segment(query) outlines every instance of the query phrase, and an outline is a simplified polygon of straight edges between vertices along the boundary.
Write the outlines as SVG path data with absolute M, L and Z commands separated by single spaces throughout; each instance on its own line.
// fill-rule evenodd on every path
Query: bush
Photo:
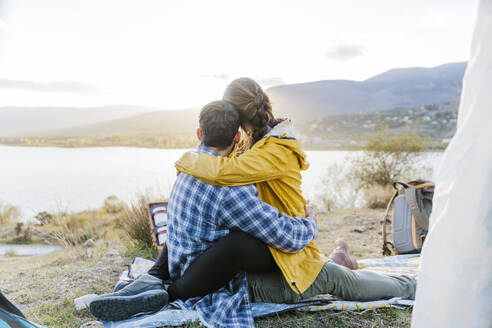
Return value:
M 15 206 L 7 204 L 1 203 L 0 204 L 0 224 L 3 225 L 9 224 L 11 222 L 17 220 L 20 216 L 21 214 L 19 208 Z
M 141 196 L 138 201 L 133 203 L 123 211 L 120 221 L 121 228 L 125 231 L 129 238 L 134 249 L 143 252 L 148 252 L 155 255 L 156 251 L 153 246 L 152 233 L 153 233 L 149 225 L 148 216 L 148 200 L 146 196 Z
M 31 226 L 27 226 L 22 232 L 22 226 L 20 226 L 21 231 L 19 231 L 19 233 L 17 237 L 13 240 L 17 243 L 27 244 L 32 243 L 33 232 Z M 17 232 L 17 225 L 16 227 L 16 234 Z
M 116 214 L 120 212 L 125 208 L 125 204 L 116 196 L 114 195 L 110 195 L 112 196 L 108 196 L 104 201 L 104 205 L 103 208 L 106 212 L 107 213 L 112 214 Z
M 17 256 L 16 252 L 13 250 L 7 250 L 4 255 L 4 256 L 9 257 L 13 257 Z
M 391 199 L 395 192 L 394 188 L 391 186 L 382 186 L 376 184 L 368 188 L 365 192 L 365 206 L 372 209 L 381 208 L 386 208 L 387 204 Z
M 65 246 L 75 246 L 81 244 L 90 239 L 96 240 L 104 237 L 108 232 L 114 228 L 114 217 L 102 216 L 97 216 L 97 212 L 92 211 L 83 212 L 74 214 L 65 214 L 65 213 L 54 215 L 51 223 L 42 227 L 44 228 L 38 232 L 43 234 L 44 239 L 48 241 L 53 241 L 61 244 Z
M 22 222 L 18 222 L 15 227 L 15 232 L 17 237 L 21 234 L 23 226 L 23 223 Z
M 317 193 L 314 197 L 315 203 L 319 205 L 321 209 L 328 212 L 336 208 L 349 208 L 356 205 L 361 197 L 362 191 L 358 190 L 353 181 L 348 179 L 347 177 L 350 173 L 350 166 L 336 163 L 328 167 L 326 172 L 316 187 Z
M 368 139 L 363 151 L 363 155 L 351 159 L 352 172 L 347 177 L 356 182 L 358 189 L 367 189 L 374 185 L 385 186 L 391 185 L 395 181 L 407 178 L 415 174 L 415 170 L 414 165 L 418 155 L 422 152 L 427 149 L 430 144 L 429 139 L 404 133 L 399 135 L 390 135 L 387 126 L 384 126 L 372 137 Z
M 53 223 L 54 227 L 48 235 L 50 239 L 57 241 L 65 246 L 73 246 L 81 244 L 89 239 L 97 239 L 97 231 L 96 227 L 89 223 L 86 218 L 76 215 L 65 215 L 61 214 L 54 217 Z
M 317 187 L 318 192 L 315 196 L 315 201 L 325 210 L 329 211 L 333 208 L 343 208 L 365 206 L 372 208 L 386 207 L 392 194 L 392 182 L 400 180 L 407 181 L 417 178 L 423 178 L 431 175 L 431 169 L 425 166 L 417 168 L 415 165 L 420 155 L 430 144 L 429 139 L 411 135 L 407 133 L 399 135 L 389 135 L 387 127 L 382 127 L 374 136 L 368 139 L 361 155 L 360 153 L 347 155 L 343 164 L 334 164 L 329 167 Z
M 53 215 L 45 211 L 43 211 L 38 213 L 37 213 L 35 217 L 34 218 L 38 220 L 41 225 L 43 225 L 48 224 L 53 222 Z

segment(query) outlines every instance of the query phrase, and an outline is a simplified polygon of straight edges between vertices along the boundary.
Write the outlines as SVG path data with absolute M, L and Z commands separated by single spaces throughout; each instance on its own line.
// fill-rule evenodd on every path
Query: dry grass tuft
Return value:
M 394 194 L 395 190 L 392 186 L 383 186 L 376 184 L 368 188 L 365 192 L 365 203 L 366 207 L 373 209 L 382 208 L 386 208 L 387 205 L 391 198 Z
M 119 221 L 121 228 L 125 231 L 129 238 L 132 247 L 131 248 L 141 254 L 148 254 L 152 257 L 156 256 L 156 251 L 153 246 L 152 235 L 152 231 L 149 225 L 147 208 L 149 201 L 148 196 L 141 196 L 138 201 L 134 202 L 123 211 Z

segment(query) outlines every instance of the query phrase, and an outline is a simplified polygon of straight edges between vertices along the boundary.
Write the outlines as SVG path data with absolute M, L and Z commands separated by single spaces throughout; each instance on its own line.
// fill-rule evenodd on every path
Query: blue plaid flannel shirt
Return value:
M 228 234 L 233 229 L 239 229 L 256 237 L 275 248 L 285 252 L 292 253 L 300 251 L 317 236 L 317 228 L 313 219 L 307 218 L 290 217 L 279 212 L 278 209 L 265 203 L 258 198 L 258 191 L 254 185 L 231 187 L 221 187 L 210 185 L 200 181 L 189 175 L 180 173 L 172 189 L 168 210 L 168 240 L 167 240 L 170 275 L 173 280 L 179 278 L 196 258 L 215 242 Z M 212 294 L 183 301 L 179 300 L 174 303 L 183 309 L 196 309 L 202 322 L 208 327 L 253 327 L 254 323 L 249 298 L 246 273 L 238 273 L 228 284 Z M 215 151 L 203 146 L 198 146 L 198 153 L 207 153 L 219 156 Z

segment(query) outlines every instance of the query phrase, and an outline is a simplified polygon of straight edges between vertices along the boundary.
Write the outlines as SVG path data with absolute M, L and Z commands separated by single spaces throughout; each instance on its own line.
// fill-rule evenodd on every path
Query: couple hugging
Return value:
M 200 111 L 198 137 L 201 142 L 196 152 L 188 152 L 175 163 L 179 173 L 171 192 L 168 209 L 168 239 L 154 266 L 147 273 L 117 292 L 100 296 L 90 304 L 91 312 L 100 319 L 111 321 L 126 319 L 137 313 L 157 311 L 170 302 L 180 308 L 197 310 L 203 324 L 209 327 L 254 327 L 250 302 L 293 303 L 321 294 L 329 294 L 353 301 L 365 301 L 400 297 L 413 300 L 417 281 L 410 277 L 384 275 L 366 271 L 352 271 L 358 266 L 341 240 L 330 259 L 325 259 L 313 241 L 317 236 L 316 214 L 307 204 L 301 193 L 301 171 L 309 168 L 298 140 L 292 134 L 290 121 L 275 120 L 268 97 L 256 82 L 246 77 L 232 81 L 226 89 L 222 100 L 209 103 Z M 239 127 L 246 133 L 242 139 Z

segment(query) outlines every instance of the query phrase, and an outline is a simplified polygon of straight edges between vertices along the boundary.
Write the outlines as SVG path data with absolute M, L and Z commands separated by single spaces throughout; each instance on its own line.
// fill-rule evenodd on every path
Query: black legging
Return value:
M 192 263 L 187 269 L 181 278 L 172 282 L 168 289 L 170 302 L 176 299 L 187 299 L 192 297 L 203 296 L 213 292 L 222 287 L 234 277 L 236 273 L 241 272 L 259 273 L 276 271 L 278 268 L 266 244 L 254 237 L 244 232 L 232 232 L 224 237 L 211 246 Z M 168 268 L 168 259 L 167 248 L 165 245 L 154 266 L 150 269 L 148 273 L 165 281 L 170 279 Z

